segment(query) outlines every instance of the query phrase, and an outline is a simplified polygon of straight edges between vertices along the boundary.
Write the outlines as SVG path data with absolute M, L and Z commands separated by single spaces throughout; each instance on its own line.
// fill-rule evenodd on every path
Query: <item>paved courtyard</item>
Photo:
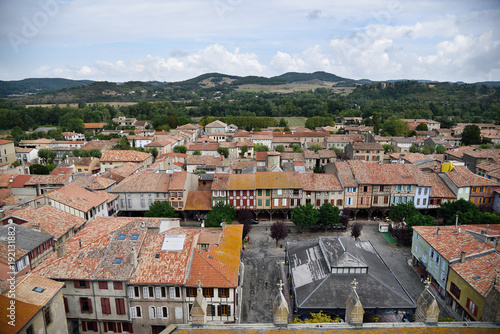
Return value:
M 277 284 L 281 278 L 281 266 L 285 261 L 285 242 L 295 240 L 314 240 L 321 236 L 349 235 L 349 232 L 318 232 L 314 233 L 306 232 L 301 234 L 297 233 L 297 229 L 291 222 L 287 222 L 290 227 L 291 234 L 284 241 L 280 241 L 281 248 L 276 246 L 275 241 L 268 236 L 269 232 L 270 222 L 261 223 L 253 226 L 249 235 L 250 239 L 242 257 L 245 268 L 243 286 L 243 294 L 241 312 L 241 323 L 272 322 L 272 303 L 278 292 Z M 411 297 L 416 301 L 424 289 L 424 285 L 420 282 L 420 278 L 410 265 L 411 257 L 410 247 L 404 246 L 391 246 L 378 231 L 378 223 L 362 221 L 363 227 L 360 239 L 370 241 L 391 270 L 400 281 Z M 440 307 L 442 311 L 442 316 L 450 316 L 444 308 Z

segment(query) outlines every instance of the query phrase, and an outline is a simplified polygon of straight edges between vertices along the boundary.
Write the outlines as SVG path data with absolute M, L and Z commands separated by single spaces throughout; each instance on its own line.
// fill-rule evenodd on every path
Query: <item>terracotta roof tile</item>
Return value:
M 86 130 L 87 129 L 98 129 L 102 128 L 108 124 L 106 123 L 83 123 Z
M 143 193 L 147 192 L 154 193 L 164 193 L 168 192 L 170 180 L 172 176 L 166 173 L 157 173 L 141 172 L 143 173 L 134 174 L 127 177 L 111 190 L 109 190 L 113 193 L 125 193 L 136 192 Z
M 256 175 L 256 189 L 296 189 L 301 188 L 301 186 L 298 172 L 257 172 Z
M 331 174 L 306 173 L 301 173 L 300 176 L 301 184 L 304 191 L 341 191 L 342 187 L 338 178 L 337 175 Z
M 451 268 L 473 288 L 480 294 L 485 297 L 492 288 L 493 288 L 494 282 L 500 280 L 500 273 L 498 269 L 500 266 L 500 254 L 496 253 L 492 253 L 475 258 L 470 259 L 462 263 L 458 263 L 451 265 Z
M 6 211 L 6 218 L 13 216 L 27 221 L 26 225 L 30 227 L 37 225 L 39 226 L 40 231 L 47 233 L 58 239 L 71 229 L 77 229 L 86 222 L 86 220 L 70 214 L 50 206 L 46 205 L 36 209 L 29 207 L 19 210 L 10 210 Z
M 466 187 L 470 186 L 474 187 L 481 186 L 499 186 L 498 183 L 484 177 L 477 175 L 473 173 L 464 166 L 454 166 L 454 169 L 450 172 L 445 173 L 452 181 L 454 183 L 459 187 Z
M 15 334 L 19 332 L 19 329 L 24 327 L 42 308 L 42 306 L 26 303 L 17 299 L 15 303 L 16 307 L 15 322 L 16 326 L 12 326 L 9 324 L 10 318 L 3 316 L 0 317 L 0 334 Z M 0 295 L 0 308 L 3 310 L 7 310 L 10 305 L 12 299 L 7 297 L 4 295 Z
M 26 181 L 25 185 L 29 185 L 31 186 L 40 184 L 41 185 L 60 185 L 67 184 L 72 177 L 71 175 L 32 175 L 32 177 L 27 181 Z
M 178 172 L 173 172 L 171 180 L 169 186 L 169 190 L 172 190 L 183 191 L 187 176 L 188 173 L 185 171 L 182 171 Z
M 254 174 L 230 174 L 228 180 L 228 184 L 226 189 L 229 190 L 255 190 L 256 188 L 256 175 Z
M 131 150 L 106 150 L 100 159 L 101 162 L 114 162 L 118 161 L 125 162 L 141 162 L 153 156 L 149 153 Z
M 195 248 L 190 273 L 186 285 L 193 287 L 197 285 L 199 279 L 204 286 L 211 287 L 234 287 L 238 286 L 238 278 L 240 262 L 242 239 L 243 225 L 227 225 L 223 230 L 222 242 L 218 245 L 211 245 L 207 251 Z
M 86 212 L 94 207 L 97 207 L 103 203 L 106 202 L 106 198 L 82 188 L 74 184 L 70 184 L 65 186 L 51 192 L 46 195 L 48 198 L 66 205 L 81 211 Z
M 491 251 L 492 253 L 494 250 L 491 244 L 484 243 L 479 240 L 466 231 L 469 225 L 462 225 L 457 228 L 454 226 L 414 226 L 413 229 L 442 256 L 450 262 L 460 260 L 462 250 L 466 252 L 466 258 L 472 256 Z M 439 235 L 437 235 L 437 228 L 439 228 Z
M 211 191 L 189 191 L 184 210 L 203 211 L 210 211 L 212 208 Z
M 17 284 L 16 289 L 16 299 L 28 303 L 40 306 L 44 306 L 48 304 L 55 295 L 61 290 L 65 283 L 55 281 L 41 276 L 30 274 L 25 277 L 22 281 Z M 32 290 L 36 287 L 40 288 L 45 290 L 40 293 Z

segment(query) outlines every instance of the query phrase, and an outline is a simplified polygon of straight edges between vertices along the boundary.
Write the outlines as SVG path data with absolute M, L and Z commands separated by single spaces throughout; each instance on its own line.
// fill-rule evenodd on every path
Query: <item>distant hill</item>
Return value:
M 32 94 L 49 92 L 64 89 L 88 85 L 94 81 L 88 80 L 74 80 L 58 78 L 30 78 L 17 81 L 0 81 L 0 97 L 6 97 L 10 95 L 18 94 L 22 95 L 27 94 Z

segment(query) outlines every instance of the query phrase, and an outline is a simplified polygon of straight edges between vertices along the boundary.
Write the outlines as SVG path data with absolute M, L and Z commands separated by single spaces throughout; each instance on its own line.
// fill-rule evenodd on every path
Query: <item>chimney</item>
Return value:
M 494 249 L 497 249 L 498 243 L 498 238 L 495 238 L 493 244 Z
M 138 263 L 137 262 L 137 255 L 135 251 L 135 248 L 132 248 L 130 252 L 130 262 L 134 268 L 136 268 Z
M 436 236 L 439 236 L 440 230 L 439 226 L 436 231 Z
M 465 262 L 465 257 L 466 253 L 465 251 L 461 251 L 461 256 L 460 261 L 461 263 Z
M 56 251 L 57 253 L 57 257 L 60 258 L 65 256 L 67 252 L 67 249 L 65 244 L 62 244 L 62 245 L 58 247 Z
M 80 249 L 82 247 L 82 243 L 80 238 L 79 240 L 79 245 Z

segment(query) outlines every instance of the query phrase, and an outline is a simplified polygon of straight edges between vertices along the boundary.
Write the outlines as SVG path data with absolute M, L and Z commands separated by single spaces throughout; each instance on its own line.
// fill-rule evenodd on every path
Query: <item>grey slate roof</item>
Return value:
M 355 277 L 358 283 L 357 292 L 364 309 L 412 309 L 416 308 L 415 302 L 410 297 L 379 255 L 369 241 L 355 241 L 348 237 L 320 237 L 318 241 L 296 241 L 287 243 L 288 259 L 293 283 L 296 302 L 299 309 L 315 309 L 345 311 L 346 300 L 351 290 L 351 283 Z M 350 273 L 339 274 L 330 272 L 332 267 L 353 268 Z M 368 269 L 366 273 L 359 272 L 363 267 Z
M 15 235 L 15 242 L 16 248 L 19 248 L 25 251 L 29 252 L 36 248 L 47 241 L 53 238 L 51 235 L 34 229 L 13 223 L 13 224 L 4 225 L 0 226 L 0 242 L 8 243 L 8 237 L 9 227 L 14 226 L 16 232 Z

